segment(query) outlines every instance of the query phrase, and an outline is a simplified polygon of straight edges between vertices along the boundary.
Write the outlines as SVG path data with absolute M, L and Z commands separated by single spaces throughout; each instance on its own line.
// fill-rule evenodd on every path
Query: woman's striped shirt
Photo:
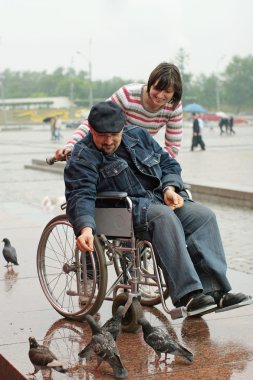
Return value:
M 163 106 L 160 110 L 153 112 L 146 109 L 143 104 L 143 94 L 144 84 L 133 83 L 133 84 L 124 85 L 118 90 L 108 99 L 118 104 L 123 109 L 126 116 L 126 125 L 135 125 L 147 129 L 151 135 L 155 135 L 159 130 L 165 126 L 165 149 L 169 152 L 172 157 L 176 156 L 181 146 L 182 136 L 182 124 L 183 120 L 182 107 L 182 103 L 180 102 L 175 110 L 172 109 L 172 105 L 168 103 Z M 88 122 L 86 119 L 74 133 L 71 140 L 66 145 L 70 147 L 74 145 L 75 143 L 86 135 L 88 130 Z

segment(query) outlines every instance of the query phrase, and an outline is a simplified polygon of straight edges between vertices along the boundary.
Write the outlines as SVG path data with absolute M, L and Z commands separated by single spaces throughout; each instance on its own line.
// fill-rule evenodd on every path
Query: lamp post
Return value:
M 90 38 L 89 43 L 89 49 L 88 66 L 88 71 L 89 89 L 89 107 L 91 110 L 91 108 L 93 104 L 93 97 L 92 80 L 92 66 L 91 55 L 92 41 Z M 87 59 L 86 55 L 85 55 L 80 51 L 76 51 L 76 53 L 81 55 L 85 57 Z
M 69 89 L 70 93 L 70 103 L 71 101 L 70 110 L 70 118 L 73 119 L 74 115 L 74 111 L 73 107 L 74 101 L 74 85 L 73 76 L 73 72 L 70 72 L 71 77 L 70 78 L 70 85 Z M 75 57 L 71 56 L 70 69 L 73 70 L 74 62 L 74 58 Z
M 219 77 L 219 73 L 218 71 L 220 62 L 225 58 L 225 55 L 224 55 L 220 57 L 217 62 L 216 67 L 216 111 L 219 112 L 220 110 L 220 88 Z
M 1 94 L 1 107 L 3 111 L 3 126 L 5 127 L 7 123 L 6 112 L 5 103 L 5 99 L 4 82 L 4 71 L 2 74 L 0 71 L 0 78 Z M 2 38 L 0 35 L 0 45 L 2 41 Z
M 3 127 L 7 126 L 6 125 L 6 114 L 5 103 L 4 86 L 4 75 L 2 74 L 0 74 L 0 78 L 1 94 L 1 105 L 3 117 Z

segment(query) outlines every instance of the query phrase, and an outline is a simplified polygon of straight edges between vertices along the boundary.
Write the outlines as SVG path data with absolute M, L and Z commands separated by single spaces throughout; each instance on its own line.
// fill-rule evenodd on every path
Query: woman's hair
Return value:
M 180 73 L 178 67 L 171 63 L 162 62 L 152 71 L 149 77 L 147 85 L 147 93 L 149 94 L 151 86 L 152 86 L 156 83 L 155 89 L 160 91 L 165 90 L 171 88 L 175 91 L 171 102 L 174 110 L 176 108 L 182 97 L 182 82 Z

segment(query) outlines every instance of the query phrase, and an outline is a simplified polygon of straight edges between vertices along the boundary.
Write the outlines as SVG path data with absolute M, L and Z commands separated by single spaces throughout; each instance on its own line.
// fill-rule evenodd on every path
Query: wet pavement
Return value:
M 46 373 L 37 373 L 37 379 L 113 379 L 111 368 L 106 364 L 102 364 L 98 372 L 93 371 L 96 364 L 93 360 L 82 367 L 78 366 L 77 352 L 83 348 L 90 338 L 90 331 L 86 323 L 66 321 L 50 306 L 41 289 L 36 271 L 36 250 L 43 227 L 54 216 L 61 212 L 59 205 L 45 206 L 45 196 L 60 201 L 64 193 L 63 175 L 24 169 L 24 165 L 29 164 L 32 158 L 44 159 L 53 153 L 57 145 L 49 140 L 50 132 L 37 126 L 35 130 L 0 132 L 0 155 L 1 159 L 0 174 L 0 236 L 9 238 L 17 250 L 19 265 L 10 270 L 6 270 L 4 259 L 0 257 L 0 299 L 1 303 L 0 318 L 0 353 L 24 375 L 34 370 L 28 358 L 28 337 L 32 335 L 40 342 L 45 342 L 50 347 L 69 369 L 66 375 L 54 372 L 50 378 Z M 145 309 L 145 314 L 152 324 L 158 325 L 166 329 L 177 339 L 194 353 L 194 362 L 189 364 L 180 358 L 172 356 L 169 365 L 154 366 L 154 352 L 144 343 L 141 330 L 134 334 L 121 333 L 118 344 L 122 359 L 129 372 L 129 379 L 163 379 L 167 378 L 184 379 L 251 379 L 253 371 L 253 305 L 223 313 L 210 314 L 198 319 L 172 320 L 162 310 L 161 306 Z M 253 127 L 238 127 L 235 136 L 219 136 L 218 130 L 206 130 L 204 139 L 207 146 L 207 152 L 190 152 L 191 129 L 185 129 L 184 146 L 179 157 L 183 170 L 185 182 L 213 186 L 220 186 L 239 190 L 243 188 L 253 192 L 252 164 L 253 160 Z M 218 202 L 214 204 L 205 200 L 217 214 L 229 266 L 228 276 L 235 291 L 253 293 L 253 243 L 252 239 L 253 209 L 224 205 Z M 111 303 L 105 300 L 99 312 L 102 323 L 111 316 Z M 64 137 L 71 135 L 69 130 L 63 131 Z M 0 372 L 0 379 L 5 380 L 4 375 Z

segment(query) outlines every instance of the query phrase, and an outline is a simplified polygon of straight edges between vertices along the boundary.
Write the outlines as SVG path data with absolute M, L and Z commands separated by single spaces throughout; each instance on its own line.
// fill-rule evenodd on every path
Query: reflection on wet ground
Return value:
M 160 305 L 152 308 L 143 307 L 144 315 L 152 325 L 161 327 L 174 339 L 178 341 L 194 354 L 194 359 L 192 363 L 187 362 L 181 357 L 170 355 L 166 364 L 155 365 L 154 361 L 156 356 L 155 352 L 145 343 L 141 329 L 132 334 L 123 332 L 119 337 L 117 342 L 122 360 L 129 373 L 129 379 L 167 379 L 169 375 L 179 379 L 203 379 L 207 380 L 220 379 L 251 379 L 250 375 L 253 369 L 253 305 L 217 314 L 213 313 L 200 318 L 189 318 L 174 320 L 164 313 Z M 38 380 L 43 379 L 113 379 L 112 368 L 104 361 L 97 371 L 93 371 L 97 363 L 95 356 L 88 361 L 80 364 L 78 358 L 78 352 L 85 347 L 91 337 L 91 330 L 86 322 L 71 321 L 63 318 L 53 310 L 45 298 L 35 277 L 21 277 L 6 268 L 1 268 L 1 305 L 6 309 L 1 311 L 0 338 L 0 349 L 2 354 L 23 374 L 30 378 L 27 374 L 33 371 L 33 367 L 28 357 L 28 336 L 35 336 L 39 343 L 48 346 L 68 369 L 66 375 L 54 371 L 50 374 L 46 369 L 35 374 Z M 241 290 L 252 289 L 253 282 L 251 276 L 230 272 L 232 279 L 236 278 L 241 286 Z M 95 319 L 102 325 L 111 315 L 111 302 L 105 300 Z M 13 279 L 13 274 L 16 281 L 14 286 L 10 285 Z
M 122 360 L 129 373 L 129 379 L 164 379 L 171 375 L 178 379 L 250 379 L 249 375 L 252 370 L 253 348 L 252 339 L 247 338 L 248 333 L 252 333 L 251 323 L 253 309 L 249 307 L 240 312 L 235 312 L 229 316 L 224 314 L 222 318 L 187 318 L 174 325 L 158 309 L 151 309 L 151 313 L 147 310 L 144 315 L 154 324 L 164 329 L 173 337 L 194 353 L 194 363 L 188 363 L 184 359 L 171 355 L 166 364 L 162 363 L 157 365 L 154 364 L 155 352 L 144 342 L 141 329 L 134 334 L 122 333 L 118 339 L 118 346 Z M 91 337 L 90 329 L 87 323 L 77 322 L 60 319 L 52 324 L 45 333 L 42 343 L 48 346 L 57 356 L 68 370 L 64 377 L 71 379 L 109 379 L 113 378 L 111 366 L 104 362 L 97 371 L 93 371 L 97 363 L 94 357 L 80 365 L 77 354 L 89 341 Z M 56 372 L 42 371 L 36 377 L 40 379 L 61 379 L 63 375 Z M 27 359 L 26 369 L 31 368 Z M 237 338 L 240 333 L 240 339 Z
M 7 292 L 9 292 L 13 291 L 13 287 L 17 281 L 17 276 L 18 278 L 19 273 L 14 270 L 13 267 L 9 267 L 4 275 L 4 279 L 5 289 L 3 289 Z

